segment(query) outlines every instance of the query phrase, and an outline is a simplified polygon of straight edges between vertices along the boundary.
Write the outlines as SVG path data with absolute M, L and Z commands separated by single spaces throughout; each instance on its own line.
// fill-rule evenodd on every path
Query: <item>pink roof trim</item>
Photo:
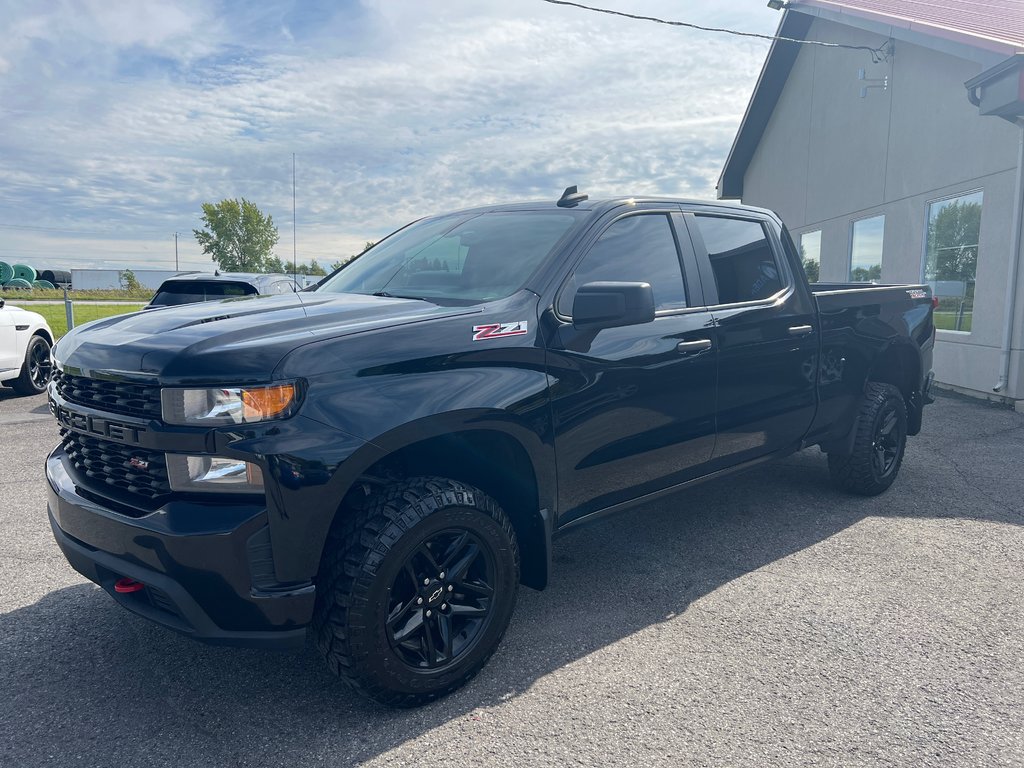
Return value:
M 799 0 L 790 4 L 796 12 L 803 6 L 816 7 L 896 26 L 934 36 L 971 44 L 978 47 L 1010 54 L 1024 50 L 1024 0 Z

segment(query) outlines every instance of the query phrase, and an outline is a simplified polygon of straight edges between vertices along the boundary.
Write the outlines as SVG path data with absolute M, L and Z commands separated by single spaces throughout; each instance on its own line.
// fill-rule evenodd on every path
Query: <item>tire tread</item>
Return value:
M 361 646 L 351 635 L 348 614 L 356 605 L 365 605 L 367 595 L 387 554 L 401 537 L 437 510 L 453 506 L 472 507 L 489 516 L 500 526 L 510 542 L 516 567 L 515 584 L 518 580 L 519 558 L 515 535 L 510 522 L 499 505 L 483 492 L 469 485 L 442 477 L 419 477 L 399 480 L 371 494 L 365 504 L 340 516 L 326 543 L 317 591 L 317 604 L 312 623 L 312 637 L 331 670 L 360 694 L 391 707 L 411 707 L 444 696 L 465 684 L 484 666 L 503 636 L 504 630 L 482 661 L 441 690 L 427 694 L 394 692 L 374 682 L 359 662 L 372 651 Z

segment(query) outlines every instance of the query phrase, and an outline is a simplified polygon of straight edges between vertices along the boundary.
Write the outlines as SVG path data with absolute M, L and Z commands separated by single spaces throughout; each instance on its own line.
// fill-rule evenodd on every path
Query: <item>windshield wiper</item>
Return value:
M 427 303 L 436 303 L 424 298 L 416 296 L 409 296 L 393 294 L 382 290 L 372 293 L 371 295 L 379 297 L 394 298 L 423 301 Z

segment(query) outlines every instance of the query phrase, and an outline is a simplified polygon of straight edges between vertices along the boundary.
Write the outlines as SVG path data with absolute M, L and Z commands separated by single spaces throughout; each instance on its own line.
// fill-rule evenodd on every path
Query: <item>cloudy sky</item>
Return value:
M 178 232 L 181 268 L 210 268 L 193 237 L 203 202 L 244 196 L 272 215 L 280 230 L 279 256 L 292 258 L 292 152 L 297 156 L 297 257 L 329 262 L 419 216 L 474 204 L 555 197 L 570 183 L 595 196 L 651 193 L 709 198 L 767 50 L 768 42 L 610 17 L 533 0 L 227 0 L 39 0 L 0 0 L 0 260 L 46 267 L 103 266 L 170 268 L 174 263 L 174 232 Z M 759 0 L 594 0 L 587 4 L 770 35 L 781 17 Z

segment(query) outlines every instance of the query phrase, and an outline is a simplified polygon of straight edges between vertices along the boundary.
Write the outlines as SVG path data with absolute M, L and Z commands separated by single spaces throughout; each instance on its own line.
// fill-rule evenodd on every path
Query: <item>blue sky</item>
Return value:
M 419 216 L 474 204 L 553 197 L 574 182 L 593 196 L 650 193 L 710 197 L 769 43 L 609 17 L 532 0 L 365 0 L 254 3 L 175 0 L 0 2 L 0 260 L 49 267 L 108 266 L 172 268 L 177 230 L 181 268 L 210 268 L 193 237 L 203 202 L 244 196 L 272 215 L 282 235 L 277 254 L 290 260 L 292 240 L 291 163 L 296 153 L 298 259 L 329 262 Z M 781 17 L 761 0 L 594 0 L 591 5 L 770 34 Z

